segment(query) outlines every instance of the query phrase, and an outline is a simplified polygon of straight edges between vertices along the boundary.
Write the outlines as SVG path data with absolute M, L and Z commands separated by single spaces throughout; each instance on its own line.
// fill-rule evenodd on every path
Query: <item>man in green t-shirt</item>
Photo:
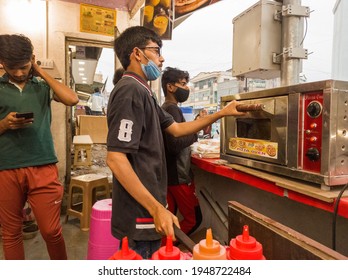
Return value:
M 33 52 L 33 46 L 29 38 L 23 35 L 11 35 L 5 34 L 0 36 L 0 61 L 6 73 L 0 79 L 0 216 L 4 254 L 5 259 L 25 259 L 22 234 L 23 208 L 27 200 L 31 206 L 42 236 L 46 243 L 50 259 L 67 259 L 66 250 L 60 220 L 61 205 L 64 189 L 58 179 L 57 158 L 54 148 L 50 127 L 52 118 L 51 111 L 51 101 L 55 100 L 68 106 L 72 106 L 78 103 L 78 98 L 76 93 L 66 86 L 53 78 L 36 64 Z

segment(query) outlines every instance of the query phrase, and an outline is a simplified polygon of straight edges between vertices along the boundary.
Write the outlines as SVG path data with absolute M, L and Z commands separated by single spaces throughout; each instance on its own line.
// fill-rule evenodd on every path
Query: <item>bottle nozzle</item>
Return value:
M 249 239 L 249 230 L 248 225 L 244 225 L 243 227 L 242 240 L 244 241 L 248 241 Z
M 173 252 L 173 240 L 172 236 L 167 236 L 166 245 L 166 252 Z
M 213 241 L 212 230 L 210 227 L 208 230 L 207 228 L 206 237 L 206 243 L 207 247 L 213 247 Z
M 123 238 L 122 241 L 122 246 L 121 251 L 123 256 L 125 256 L 129 254 L 129 251 L 128 240 L 127 236 Z

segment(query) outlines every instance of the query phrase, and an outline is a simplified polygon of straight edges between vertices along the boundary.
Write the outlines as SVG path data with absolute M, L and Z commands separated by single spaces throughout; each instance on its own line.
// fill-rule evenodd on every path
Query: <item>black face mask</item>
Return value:
M 189 96 L 190 90 L 185 89 L 180 87 L 177 87 L 177 90 L 174 92 L 174 96 L 177 101 L 177 102 L 181 103 L 185 102 L 188 98 Z

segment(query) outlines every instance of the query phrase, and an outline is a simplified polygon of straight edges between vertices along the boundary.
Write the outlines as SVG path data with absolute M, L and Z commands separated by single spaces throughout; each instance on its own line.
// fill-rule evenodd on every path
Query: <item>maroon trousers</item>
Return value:
M 198 228 L 202 220 L 202 216 L 199 204 L 199 202 L 195 193 L 195 186 L 193 182 L 189 185 L 187 184 L 183 184 L 172 186 L 168 186 L 167 195 L 168 210 L 175 214 L 178 210 L 182 216 L 182 220 L 179 222 L 181 230 L 188 235 Z
M 13 259 L 20 260 L 25 258 L 22 233 L 23 217 L 23 208 L 27 200 L 30 204 L 41 234 L 46 243 L 48 252 L 51 259 L 67 259 L 66 250 L 60 220 L 60 213 L 64 189 L 58 179 L 58 170 L 55 164 L 42 166 L 22 168 L 0 171 L 0 222 L 2 230 L 2 236 L 4 253 L 5 259 Z

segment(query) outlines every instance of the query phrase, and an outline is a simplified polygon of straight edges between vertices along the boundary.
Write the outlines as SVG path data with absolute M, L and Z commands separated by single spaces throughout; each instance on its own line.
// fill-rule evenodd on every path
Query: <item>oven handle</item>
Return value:
M 237 105 L 236 108 L 239 112 L 258 111 L 263 111 L 265 109 L 265 105 L 261 104 L 241 104 L 239 105 Z

